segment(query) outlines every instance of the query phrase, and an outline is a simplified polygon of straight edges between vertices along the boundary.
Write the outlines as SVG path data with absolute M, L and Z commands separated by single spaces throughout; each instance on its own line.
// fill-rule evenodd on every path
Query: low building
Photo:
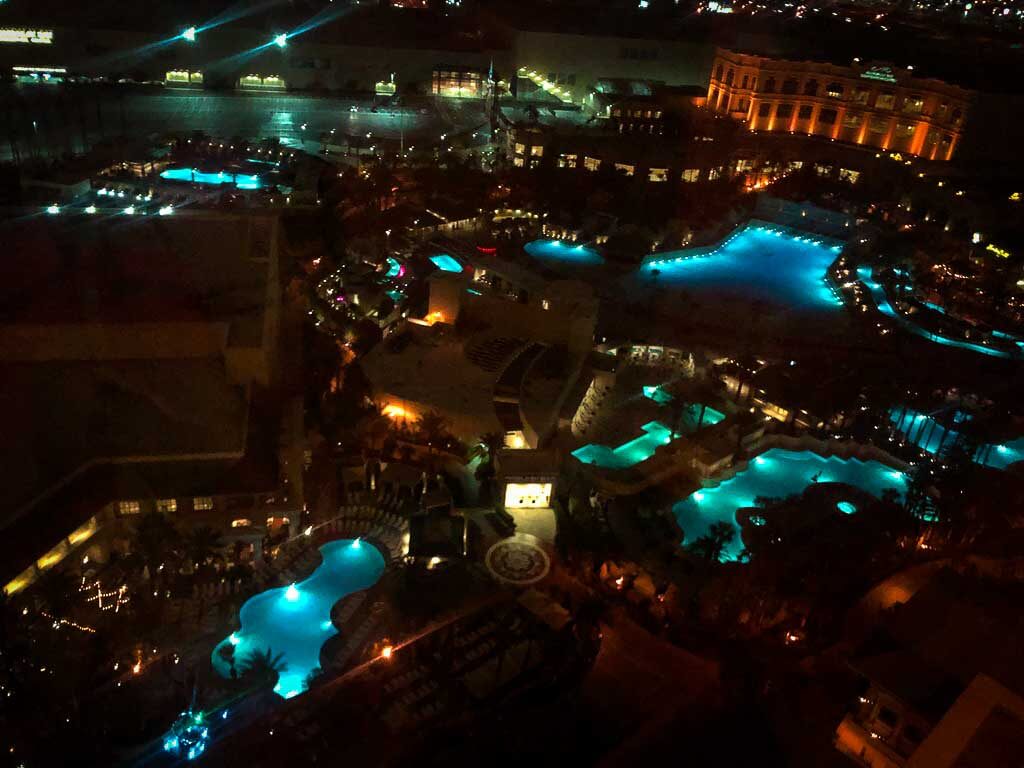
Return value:
M 4 231 L 13 250 L 32 247 L 33 261 L 7 260 L 1 268 L 6 315 L 0 329 L 0 408 L 4 409 L 7 440 L 3 461 L 9 473 L 0 501 L 5 557 L 1 576 L 8 594 L 27 587 L 42 573 L 66 561 L 101 560 L 129 546 L 133 521 L 148 510 L 164 513 L 181 526 L 211 525 L 225 533 L 249 531 L 247 556 L 258 556 L 258 542 L 268 530 L 297 530 L 302 510 L 303 420 L 301 402 L 279 396 L 280 299 L 277 218 L 205 213 L 167 217 L 72 218 L 73 214 L 22 219 Z
M 1001 594 L 996 587 L 944 570 L 884 619 L 880 628 L 857 651 L 849 663 L 865 680 L 865 690 L 838 726 L 835 736 L 835 747 L 858 764 L 872 768 L 944 768 L 948 766 L 1006 766 L 1019 764 L 1024 757 L 1024 671 L 1019 663 L 1020 628 L 1016 603 L 1012 594 Z

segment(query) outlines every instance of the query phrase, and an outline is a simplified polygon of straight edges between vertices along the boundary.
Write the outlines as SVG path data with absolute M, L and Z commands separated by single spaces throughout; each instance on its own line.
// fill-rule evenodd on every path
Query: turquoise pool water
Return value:
M 615 448 L 595 443 L 586 444 L 571 454 L 583 463 L 609 469 L 626 469 L 650 458 L 659 446 L 671 443 L 672 429 L 659 421 L 651 421 L 641 427 L 643 434 Z M 677 434 L 677 438 L 682 435 L 691 434 L 696 430 L 700 413 L 700 404 L 691 404 L 687 408 Z M 723 420 L 725 415 L 712 408 L 706 407 L 704 415 L 704 423 L 709 426 Z
M 582 265 L 599 265 L 604 263 L 603 257 L 595 250 L 582 245 L 551 239 L 540 239 L 527 243 L 523 249 L 532 257 L 542 260 L 556 261 Z
M 736 536 L 726 549 L 722 559 L 735 560 L 744 546 L 735 517 L 737 509 L 754 506 L 755 497 L 783 498 L 800 493 L 814 481 L 847 483 L 880 498 L 885 489 L 905 490 L 906 479 L 903 473 L 876 461 L 845 460 L 837 457 L 826 458 L 809 451 L 792 451 L 774 448 L 754 458 L 746 469 L 716 487 L 699 490 L 673 506 L 673 512 L 685 534 L 685 543 L 690 543 L 706 533 L 714 522 L 727 522 L 736 528 Z
M 643 392 L 644 396 L 652 400 L 660 405 L 664 405 L 674 400 L 672 395 L 667 392 L 660 386 L 643 386 Z
M 273 691 L 287 699 L 305 691 L 308 674 L 320 666 L 320 650 L 326 640 L 339 633 L 330 617 L 332 606 L 345 596 L 368 588 L 378 581 L 385 567 L 384 558 L 374 545 L 357 540 L 343 539 L 330 542 L 319 548 L 323 562 L 307 579 L 290 586 L 270 589 L 256 595 L 245 602 L 240 609 L 240 629 L 218 644 L 212 655 L 213 667 L 225 678 L 230 678 L 230 664 L 221 657 L 219 650 L 228 643 L 235 646 L 236 669 L 241 673 L 247 656 L 254 652 L 264 652 L 269 648 L 275 655 L 281 652 L 286 667 Z
M 390 278 L 394 278 L 401 275 L 403 271 L 403 268 L 400 262 L 392 257 L 387 257 L 388 270 L 387 271 L 385 277 Z
M 858 277 L 871 293 L 878 309 L 881 313 L 896 320 L 904 327 L 915 334 L 938 344 L 960 348 L 995 357 L 1008 358 L 1014 357 L 1007 351 L 964 340 L 955 339 L 930 332 L 918 325 L 909 318 L 895 311 L 889 302 L 884 286 L 874 280 L 873 267 L 866 265 L 857 268 Z
M 843 305 L 833 292 L 826 279 L 826 271 L 841 249 L 831 241 L 808 234 L 786 232 L 766 225 L 750 224 L 736 230 L 716 246 L 708 248 L 694 248 L 660 254 L 646 261 L 641 269 L 644 277 L 665 285 L 679 286 L 696 295 L 704 292 L 763 301 L 770 304 L 803 311 L 835 311 Z
M 956 441 L 960 433 L 951 427 L 947 428 L 931 416 L 912 409 L 893 408 L 890 412 L 889 416 L 896 429 L 905 435 L 911 442 L 929 453 L 934 454 L 946 449 Z M 980 446 L 975 456 L 976 462 L 998 469 L 1004 469 L 1011 464 L 1024 460 L 1024 437 L 1002 444 L 987 444 Z M 958 413 L 956 421 L 968 420 L 968 415 Z
M 463 268 L 460 262 L 447 254 L 440 254 L 430 257 L 430 261 L 439 269 L 446 272 L 457 273 L 461 272 Z
M 208 185 L 234 185 L 243 190 L 260 190 L 264 185 L 260 176 L 255 174 L 239 174 L 227 172 L 208 173 L 188 168 L 167 169 L 160 173 L 160 177 L 167 180 L 178 181 Z

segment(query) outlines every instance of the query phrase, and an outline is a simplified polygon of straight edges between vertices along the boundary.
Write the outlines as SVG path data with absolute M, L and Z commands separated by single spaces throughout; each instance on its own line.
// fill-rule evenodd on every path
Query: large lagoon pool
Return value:
M 672 429 L 659 421 L 651 421 L 642 426 L 642 435 L 615 448 L 595 443 L 586 444 L 571 454 L 583 463 L 607 469 L 627 469 L 651 457 L 659 446 L 672 442 Z M 696 431 L 700 416 L 700 404 L 690 404 L 686 409 L 678 429 L 677 437 Z M 710 407 L 706 407 L 703 420 L 705 425 L 715 424 L 724 419 L 724 414 Z
M 884 286 L 875 280 L 872 267 L 865 265 L 857 268 L 858 277 L 871 293 L 877 307 L 882 314 L 894 319 L 911 332 L 938 344 L 947 346 L 951 346 L 1001 358 L 1010 358 L 1014 356 L 1005 350 L 963 340 L 948 337 L 928 331 L 909 318 L 897 312 L 889 302 Z
M 343 539 L 330 542 L 319 548 L 323 563 L 305 580 L 289 586 L 267 590 L 248 599 L 240 609 L 240 629 L 218 644 L 212 655 L 213 667 L 225 678 L 231 677 L 231 664 L 220 655 L 221 648 L 227 644 L 233 645 L 236 670 L 241 675 L 250 654 L 271 651 L 273 655 L 283 654 L 284 669 L 273 691 L 286 699 L 306 691 L 308 674 L 320 666 L 320 651 L 324 643 L 339 632 L 331 619 L 331 608 L 343 597 L 368 588 L 379 580 L 385 568 L 384 558 L 375 546 L 358 540 Z
M 523 247 L 527 254 L 541 261 L 552 261 L 580 265 L 599 265 L 605 262 L 603 258 L 596 250 L 583 245 L 552 239 L 539 239 L 528 243 Z
M 942 425 L 934 418 L 913 409 L 893 408 L 890 412 L 890 419 L 898 431 L 902 433 L 914 444 L 931 454 L 937 454 L 956 442 L 960 434 L 955 428 Z M 1024 460 L 1024 437 L 1002 444 L 984 444 L 979 447 L 975 456 L 975 462 L 998 469 L 1003 469 L 1016 462 Z M 962 422 L 970 418 L 965 414 L 954 414 L 954 421 Z
M 842 304 L 826 280 L 826 271 L 839 252 L 840 246 L 825 238 L 756 223 L 751 223 L 735 231 L 716 246 L 688 249 L 658 254 L 645 260 L 641 274 L 645 282 L 683 288 L 696 295 L 703 293 L 757 300 L 799 311 L 836 311 Z
M 723 554 L 725 560 L 736 560 L 744 547 L 736 521 L 736 510 L 754 506 L 756 497 L 782 498 L 801 493 L 812 482 L 836 482 L 851 485 L 880 498 L 883 492 L 890 488 L 903 493 L 906 486 L 906 477 L 903 473 L 879 462 L 821 456 L 810 451 L 795 451 L 773 448 L 754 458 L 747 468 L 716 487 L 698 490 L 673 506 L 673 512 L 685 535 L 684 543 L 691 543 L 706 533 L 713 523 L 726 522 L 736 527 L 736 535 Z
M 171 168 L 161 172 L 160 177 L 166 180 L 194 183 L 211 186 L 228 185 L 233 185 L 242 190 L 257 190 L 265 187 L 262 178 L 257 174 L 247 174 L 224 171 L 214 173 L 201 171 L 191 168 Z

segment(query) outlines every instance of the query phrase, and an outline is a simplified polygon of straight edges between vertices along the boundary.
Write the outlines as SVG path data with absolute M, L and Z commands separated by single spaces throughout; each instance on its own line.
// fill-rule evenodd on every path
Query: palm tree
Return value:
M 433 466 L 438 448 L 446 442 L 450 437 L 449 424 L 447 419 L 441 414 L 434 410 L 420 416 L 416 423 L 416 428 L 421 439 L 427 443 L 431 466 Z
M 708 560 L 714 562 L 720 561 L 726 547 L 735 537 L 735 528 L 729 523 L 722 520 L 711 525 L 706 533 L 691 544 L 691 551 Z
M 171 557 L 176 545 L 180 539 L 180 533 L 169 519 L 160 512 L 147 512 L 139 517 L 135 529 L 132 550 L 140 556 L 143 566 L 148 566 L 151 573 Z
M 268 647 L 265 651 L 253 651 L 243 660 L 241 670 L 242 675 L 251 679 L 256 683 L 273 683 L 288 667 L 283 653 L 274 654 Z
M 481 467 L 485 464 L 493 464 L 496 454 L 504 445 L 504 434 L 497 432 L 489 432 L 481 435 L 478 443 L 470 448 L 466 459 L 471 462 L 477 459 L 481 459 Z
M 204 565 L 218 550 L 221 543 L 221 534 L 211 527 L 205 525 L 192 530 L 187 536 L 185 542 L 186 553 L 192 562 L 198 565 Z

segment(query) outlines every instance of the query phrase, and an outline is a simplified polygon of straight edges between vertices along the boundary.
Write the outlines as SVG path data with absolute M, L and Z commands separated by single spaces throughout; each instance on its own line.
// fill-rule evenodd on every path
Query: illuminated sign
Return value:
M 54 34 L 52 30 L 36 29 L 27 29 L 5 28 L 0 30 L 0 43 L 21 43 L 44 44 L 52 44 Z
M 66 74 L 67 70 L 63 67 L 49 67 L 45 66 L 37 67 L 13 66 L 11 71 L 22 73 L 57 74 Z
M 860 78 L 891 83 L 897 82 L 893 69 L 889 66 L 877 65 L 868 68 L 860 74 Z
M 1010 254 L 1007 250 L 1000 248 L 990 242 L 986 247 L 986 251 L 990 252 L 1002 258 L 1009 258 Z

